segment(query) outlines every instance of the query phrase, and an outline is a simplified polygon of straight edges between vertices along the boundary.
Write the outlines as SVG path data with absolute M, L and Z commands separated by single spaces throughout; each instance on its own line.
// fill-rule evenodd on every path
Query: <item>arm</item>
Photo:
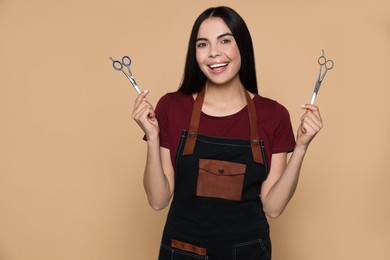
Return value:
M 306 110 L 301 119 L 301 123 L 298 129 L 296 144 L 292 155 L 287 164 L 287 153 L 283 153 L 273 154 L 271 168 L 267 178 L 262 185 L 261 196 L 264 212 L 272 218 L 277 218 L 283 211 L 292 197 L 296 189 L 302 164 L 309 145 L 310 143 L 323 126 L 321 117 L 318 108 L 312 105 L 305 105 L 301 107 Z
M 158 122 L 155 115 L 152 105 L 146 100 L 146 95 L 150 92 L 144 91 L 136 98 L 133 114 L 133 118 L 139 125 L 145 133 L 147 141 L 147 156 L 144 174 L 144 186 L 150 206 L 155 210 L 161 210 L 167 206 L 173 193 L 174 187 L 174 170 L 171 161 L 169 149 L 160 147 Z

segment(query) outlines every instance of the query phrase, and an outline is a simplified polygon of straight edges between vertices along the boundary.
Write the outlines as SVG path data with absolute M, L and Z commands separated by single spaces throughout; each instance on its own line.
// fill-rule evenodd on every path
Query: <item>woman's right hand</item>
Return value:
M 149 93 L 149 90 L 143 90 L 138 96 L 135 101 L 134 109 L 132 115 L 133 119 L 136 121 L 146 135 L 147 140 L 151 140 L 158 137 L 159 133 L 159 128 L 157 119 L 156 119 L 154 110 L 152 105 L 147 101 L 146 97 Z

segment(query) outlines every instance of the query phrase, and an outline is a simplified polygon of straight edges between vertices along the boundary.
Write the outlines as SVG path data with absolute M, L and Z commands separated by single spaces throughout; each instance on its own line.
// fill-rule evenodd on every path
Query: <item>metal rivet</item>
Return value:
M 190 138 L 194 138 L 196 135 L 196 133 L 194 132 L 190 132 L 189 135 Z
M 255 145 L 258 145 L 259 144 L 259 140 L 255 139 L 253 141 L 252 139 L 252 143 Z
M 220 169 L 218 170 L 219 174 L 224 174 L 224 169 Z

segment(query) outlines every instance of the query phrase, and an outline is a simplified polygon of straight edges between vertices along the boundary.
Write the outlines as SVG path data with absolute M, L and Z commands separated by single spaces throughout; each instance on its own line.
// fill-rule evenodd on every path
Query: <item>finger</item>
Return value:
M 140 115 L 142 114 L 142 111 L 144 111 L 148 105 L 147 103 L 142 103 L 140 104 L 134 108 L 132 115 L 133 119 L 138 120 L 140 119 Z
M 150 119 L 152 121 L 156 120 L 155 119 L 155 112 L 153 107 L 149 102 L 145 101 L 143 101 L 139 107 L 136 113 L 138 116 L 138 118 L 146 119 Z
M 320 120 L 322 120 L 321 117 L 319 109 L 317 106 L 309 104 L 305 104 L 300 106 L 301 108 L 307 110 L 305 111 L 310 111 L 316 115 Z
M 145 90 L 141 92 L 137 97 L 135 101 L 134 108 L 134 109 L 138 106 L 139 106 L 141 102 L 146 101 L 147 101 L 146 97 L 149 93 L 149 90 Z
M 140 101 L 139 102 L 139 103 L 135 105 L 133 112 L 133 119 L 137 113 L 138 114 L 141 110 L 142 111 L 147 107 L 148 107 L 152 110 L 154 110 L 153 106 L 145 99 Z
M 307 133 L 312 133 L 314 134 L 320 131 L 322 127 L 322 123 L 314 118 L 309 116 L 308 116 L 303 119 L 301 125 L 302 123 L 302 129 L 304 129 L 304 132 Z
M 149 119 L 152 121 L 156 120 L 155 119 L 155 112 L 152 106 L 148 106 L 146 112 L 147 110 L 148 115 L 147 113 L 148 120 Z
M 314 105 L 308 104 L 304 104 L 300 106 L 302 109 L 306 109 L 311 111 L 318 110 L 318 107 Z
M 319 107 L 317 107 L 313 105 L 302 105 L 301 107 L 302 109 L 306 109 L 305 113 L 302 115 L 301 119 L 301 121 L 304 117 L 309 116 L 317 118 L 314 120 L 318 120 L 322 125 L 322 120 L 320 112 L 318 108 Z
M 321 129 L 323 127 L 323 123 L 321 117 L 319 113 L 316 113 L 316 111 L 312 112 L 313 111 L 305 110 L 307 111 L 303 117 L 302 116 L 302 121 L 304 117 L 305 118 L 312 120 L 312 122 L 316 125 Z
M 133 119 L 139 122 L 140 122 L 147 118 L 154 119 L 154 115 L 155 115 L 152 105 L 147 102 L 146 102 L 142 105 L 138 106 L 136 110 L 133 113 Z

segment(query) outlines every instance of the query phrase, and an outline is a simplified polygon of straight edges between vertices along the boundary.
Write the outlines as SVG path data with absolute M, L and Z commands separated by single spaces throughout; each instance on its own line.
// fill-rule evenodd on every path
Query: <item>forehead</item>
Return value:
M 198 33 L 198 38 L 212 38 L 217 37 L 222 34 L 231 33 L 231 31 L 224 21 L 221 18 L 217 17 L 212 17 L 205 20 L 204 20 L 200 26 Z

